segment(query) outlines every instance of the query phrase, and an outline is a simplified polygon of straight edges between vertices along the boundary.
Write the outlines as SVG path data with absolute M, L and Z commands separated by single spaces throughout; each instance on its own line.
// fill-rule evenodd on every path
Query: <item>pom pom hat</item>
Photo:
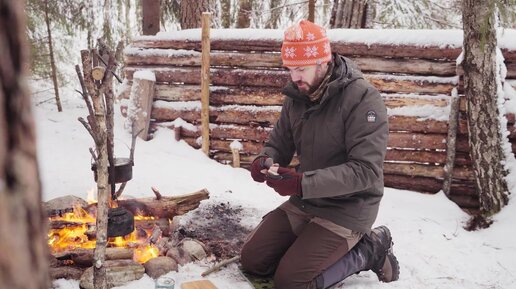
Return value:
M 283 66 L 302 66 L 315 65 L 331 61 L 331 50 L 329 40 L 326 35 L 326 32 L 324 28 L 307 20 L 301 20 L 300 22 L 287 28 L 284 34 L 284 39 L 281 50 L 281 54 Z

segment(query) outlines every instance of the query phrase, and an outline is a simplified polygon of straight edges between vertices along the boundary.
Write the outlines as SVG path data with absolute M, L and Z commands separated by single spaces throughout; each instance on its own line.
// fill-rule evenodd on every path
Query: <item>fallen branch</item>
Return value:
M 240 260 L 240 256 L 239 255 L 232 258 L 224 260 L 210 268 L 201 274 L 202 277 L 204 277 L 214 272 L 219 270 L 223 267 L 229 264 L 237 261 Z

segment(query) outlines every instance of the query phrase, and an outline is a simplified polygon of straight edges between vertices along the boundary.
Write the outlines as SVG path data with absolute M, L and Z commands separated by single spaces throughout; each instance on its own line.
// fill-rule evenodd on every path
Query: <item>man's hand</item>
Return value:
M 265 175 L 273 163 L 272 159 L 266 156 L 258 156 L 252 163 L 250 169 L 251 175 L 254 181 L 259 182 L 264 182 L 265 180 Z
M 280 167 L 271 167 L 266 176 L 265 175 L 266 184 L 274 189 L 278 193 L 283 196 L 292 195 L 302 195 L 302 188 L 301 183 L 303 174 L 296 172 L 286 168 Z

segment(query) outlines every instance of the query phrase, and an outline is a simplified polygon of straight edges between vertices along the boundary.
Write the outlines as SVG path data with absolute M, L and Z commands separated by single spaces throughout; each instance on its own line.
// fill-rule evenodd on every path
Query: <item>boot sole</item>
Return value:
M 392 282 L 398 280 L 399 278 L 400 267 L 397 259 L 393 252 L 393 247 L 394 243 L 392 240 L 392 238 L 390 230 L 385 226 L 381 226 L 375 229 L 383 232 L 388 238 L 389 247 L 385 250 L 387 250 L 386 260 L 387 259 L 391 265 L 393 274 L 391 279 L 389 280 L 381 278 L 380 275 L 377 274 L 379 281 L 386 283 Z

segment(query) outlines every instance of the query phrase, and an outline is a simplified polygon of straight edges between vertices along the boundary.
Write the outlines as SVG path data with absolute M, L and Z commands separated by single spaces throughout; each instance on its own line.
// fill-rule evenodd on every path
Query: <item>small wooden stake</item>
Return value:
M 203 12 L 202 17 L 202 48 L 201 81 L 201 102 L 202 106 L 201 108 L 202 138 L 202 150 L 207 156 L 209 153 L 209 96 L 210 74 L 210 21 L 211 13 L 207 12 Z
M 233 159 L 233 167 L 237 168 L 240 167 L 240 150 L 235 148 L 231 148 Z

